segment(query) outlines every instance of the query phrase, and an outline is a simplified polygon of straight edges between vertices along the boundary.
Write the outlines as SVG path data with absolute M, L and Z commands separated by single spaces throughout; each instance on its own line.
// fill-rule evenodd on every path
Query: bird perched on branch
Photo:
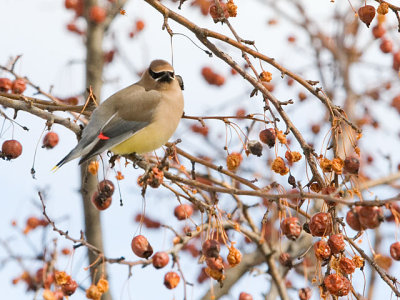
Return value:
M 53 169 L 57 169 L 66 163 L 76 158 L 81 157 L 79 164 L 84 162 L 108 149 L 118 155 L 134 153 L 140 154 L 152 151 L 160 147 L 167 142 L 176 129 L 183 113 L 184 102 L 182 93 L 183 83 L 180 75 L 175 75 L 173 67 L 167 62 L 163 60 L 153 60 L 138 82 L 112 95 L 98 106 L 93 112 L 89 122 L 82 132 L 82 137 L 74 149 L 58 163 Z

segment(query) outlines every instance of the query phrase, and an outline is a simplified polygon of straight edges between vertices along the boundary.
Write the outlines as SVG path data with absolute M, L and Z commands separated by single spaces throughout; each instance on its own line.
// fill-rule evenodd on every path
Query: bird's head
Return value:
M 180 76 L 175 74 L 174 70 L 171 64 L 166 61 L 162 60 L 155 60 L 151 62 L 149 67 L 144 74 L 143 78 L 148 84 L 152 85 L 157 89 L 162 89 L 169 88 L 173 85 L 179 85 L 182 90 L 183 84 L 182 80 Z

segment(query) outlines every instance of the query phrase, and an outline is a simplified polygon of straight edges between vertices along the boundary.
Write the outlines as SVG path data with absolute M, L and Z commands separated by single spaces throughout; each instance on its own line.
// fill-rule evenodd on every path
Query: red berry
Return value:
M 2 152 L 1 154 L 8 159 L 14 159 L 20 156 L 22 152 L 22 145 L 16 140 L 6 140 L 2 145 Z
M 275 129 L 271 128 L 270 128 L 260 131 L 259 136 L 260 141 L 266 144 L 271 148 L 275 145 L 275 141 L 276 137 Z
M 373 229 L 378 227 L 383 220 L 384 219 L 383 214 L 382 208 L 374 206 L 373 207 L 369 206 L 364 206 L 362 207 L 361 207 L 358 213 L 359 220 L 361 225 L 367 228 Z
M 375 9 L 373 6 L 369 5 L 364 5 L 366 6 L 362 6 L 358 11 L 358 14 L 361 21 L 364 22 L 368 28 L 373 19 L 375 15 Z
M 356 267 L 354 263 L 351 259 L 344 257 L 342 257 L 339 262 L 339 267 L 340 271 L 344 274 L 350 274 L 354 273 Z
M 48 132 L 45 136 L 43 140 L 43 148 L 51 149 L 55 147 L 58 143 L 59 141 L 59 137 L 57 133 L 53 132 Z
M 395 71 L 399 71 L 400 67 L 400 51 L 399 51 L 393 54 L 393 62 L 392 66 Z
M 351 287 L 350 281 L 346 278 L 340 275 L 336 274 L 331 274 L 327 276 L 326 276 L 324 280 L 324 284 L 329 293 L 335 296 L 344 296 L 348 295 L 349 292 Z
M 307 300 L 311 299 L 312 292 L 310 288 L 308 286 L 307 288 L 303 288 L 299 290 L 299 299 L 302 300 Z
M 99 194 L 96 190 L 93 194 L 92 198 L 92 202 L 98 210 L 104 210 L 108 208 L 111 204 L 112 200 L 112 198 L 107 196 L 107 195 L 100 193 Z
M 351 174 L 358 174 L 359 169 L 360 165 L 359 159 L 351 156 L 352 157 L 346 157 L 344 163 L 344 171 Z
M 21 94 L 25 91 L 26 87 L 26 83 L 24 79 L 20 78 L 15 80 L 14 80 L 12 84 L 12 89 L 13 93 L 17 94 Z
M 321 241 L 317 241 L 314 245 L 314 252 L 316 257 L 321 260 L 327 260 L 330 258 L 331 254 L 331 250 L 328 244 L 328 243 L 323 240 L 319 240 Z
M 346 221 L 349 226 L 354 230 L 357 231 L 361 231 L 363 228 L 359 220 L 358 214 L 360 207 L 356 207 L 351 210 L 348 211 L 346 215 Z
M 399 114 L 400 112 L 400 95 L 395 96 L 392 100 L 391 105 L 391 106 L 395 108 Z
M 239 296 L 239 300 L 253 300 L 253 299 L 252 295 L 245 292 L 241 292 Z
M 377 25 L 372 28 L 372 32 L 373 36 L 377 39 L 382 37 L 386 32 L 385 28 L 381 25 Z
M 190 218 L 193 213 L 193 208 L 191 205 L 187 204 L 180 204 L 182 205 L 179 205 L 174 209 L 174 213 L 175 217 L 179 220 L 184 220 L 188 218 Z
M 390 249 L 390 253 L 392 258 L 395 260 L 399 261 L 400 259 L 400 242 L 396 242 L 392 244 L 391 243 Z
M 104 22 L 105 19 L 107 14 L 106 9 L 100 6 L 93 6 L 90 8 L 89 15 L 90 20 L 98 24 Z
M 51 273 L 44 274 L 44 268 L 41 268 L 37 270 L 35 279 L 38 284 L 42 287 L 46 288 L 50 288 L 54 281 L 54 274 L 49 274 Z M 46 270 L 48 269 L 46 268 L 45 268 Z
M 0 91 L 3 92 L 7 92 L 12 89 L 12 81 L 10 79 L 6 78 L 0 78 Z
M 296 240 L 301 233 L 302 229 L 299 220 L 297 217 L 290 217 L 285 219 L 281 222 L 281 223 L 280 227 L 282 231 L 283 234 L 288 238 L 292 240 Z
M 71 296 L 76 290 L 78 286 L 78 285 L 75 280 L 72 280 L 71 278 L 66 282 L 68 283 L 62 284 L 61 288 L 64 295 L 69 296 Z
M 205 241 L 202 246 L 202 253 L 207 257 L 212 257 L 217 258 L 219 257 L 220 247 L 219 243 L 215 240 L 211 239 L 209 239 Z
M 391 53 L 393 49 L 393 45 L 392 41 L 385 39 L 383 39 L 380 45 L 380 50 L 384 53 Z
M 333 254 L 338 254 L 344 251 L 345 247 L 344 238 L 342 234 L 334 234 L 329 237 L 328 244 L 330 247 Z
M 78 4 L 78 0 L 65 0 L 64 4 L 65 4 L 66 9 L 74 9 L 76 8 Z
M 98 191 L 99 189 L 100 194 L 102 194 L 108 197 L 110 197 L 113 195 L 115 188 L 113 182 L 109 180 L 105 179 L 101 181 L 98 186 Z
M 82 35 L 84 32 L 78 28 L 76 24 L 74 23 L 70 23 L 68 24 L 67 25 L 67 30 L 71 32 L 78 33 L 76 34 Z M 77 104 L 72 104 L 71 102 L 71 105 L 75 105 Z
M 138 257 L 145 258 L 147 259 L 149 257 L 153 254 L 153 250 L 147 239 L 147 238 L 142 235 L 138 235 L 133 238 L 131 243 L 131 247 L 133 251 Z
M 330 234 L 332 229 L 332 221 L 331 217 L 329 213 L 328 213 L 321 212 L 314 215 L 313 216 L 310 221 L 309 226 L 310 231 L 313 236 L 320 236 L 318 237 L 326 236 Z
M 157 252 L 153 255 L 152 260 L 153 266 L 157 269 L 163 268 L 164 267 L 168 264 L 169 260 L 169 255 L 165 252 Z
M 164 280 L 164 285 L 169 289 L 173 289 L 179 284 L 180 278 L 178 274 L 174 272 L 169 272 L 165 275 Z

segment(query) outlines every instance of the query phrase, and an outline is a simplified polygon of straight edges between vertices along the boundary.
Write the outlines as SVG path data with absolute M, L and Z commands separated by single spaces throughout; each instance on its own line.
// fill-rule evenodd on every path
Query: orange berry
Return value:
M 168 289 L 172 289 L 176 288 L 180 281 L 180 276 L 175 272 L 168 272 L 164 277 L 164 284 Z

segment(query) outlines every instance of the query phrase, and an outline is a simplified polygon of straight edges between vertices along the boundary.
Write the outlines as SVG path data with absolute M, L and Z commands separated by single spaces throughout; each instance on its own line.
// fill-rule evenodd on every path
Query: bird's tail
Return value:
M 71 151 L 61 160 L 50 170 L 53 172 L 55 172 L 60 168 L 66 163 L 82 155 L 81 151 L 82 152 L 80 148 L 76 147 Z

